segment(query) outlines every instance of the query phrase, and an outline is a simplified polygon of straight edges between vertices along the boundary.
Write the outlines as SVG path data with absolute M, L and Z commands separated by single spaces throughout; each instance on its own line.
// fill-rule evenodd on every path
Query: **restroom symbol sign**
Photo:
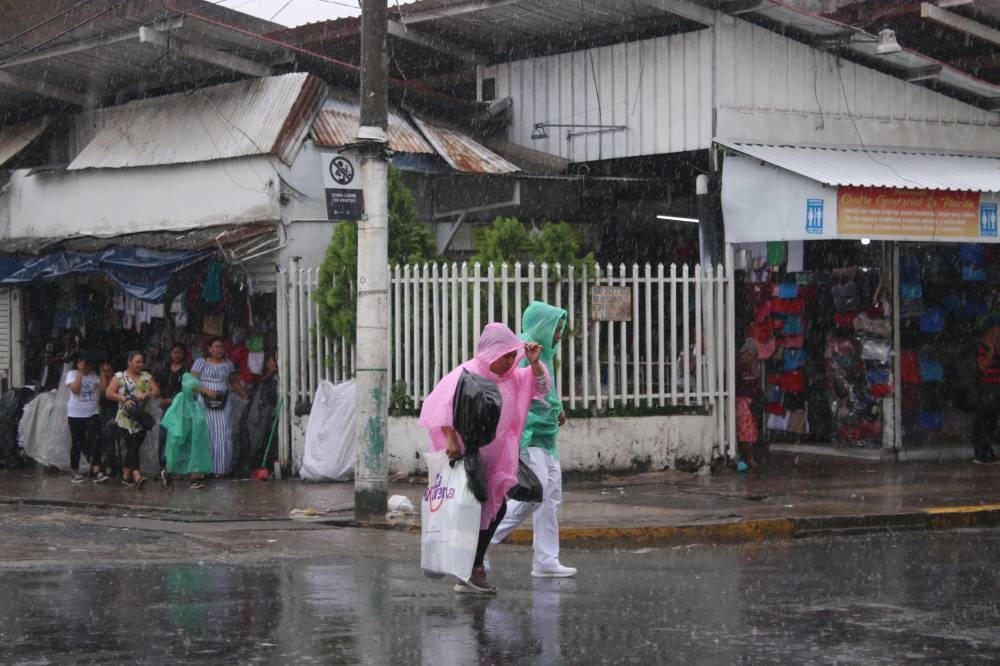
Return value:
M 822 234 L 824 223 L 824 199 L 807 199 L 807 205 L 805 231 L 809 234 Z
M 980 237 L 998 237 L 998 207 L 997 203 L 981 203 L 979 212 L 980 222 Z

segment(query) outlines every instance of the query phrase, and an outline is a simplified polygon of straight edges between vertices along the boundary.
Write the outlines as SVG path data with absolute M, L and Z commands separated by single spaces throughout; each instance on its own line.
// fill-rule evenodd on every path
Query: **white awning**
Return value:
M 1000 192 L 1000 156 L 990 156 L 890 150 L 758 144 L 718 140 L 714 143 L 729 149 L 803 176 L 822 184 L 832 186 L 853 186 L 984 192 Z

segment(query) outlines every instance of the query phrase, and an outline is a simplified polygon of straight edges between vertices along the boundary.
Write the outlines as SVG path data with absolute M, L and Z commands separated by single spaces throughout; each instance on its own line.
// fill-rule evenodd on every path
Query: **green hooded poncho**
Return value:
M 522 317 L 522 331 L 520 338 L 526 342 L 533 342 L 544 346 L 540 358 L 547 368 L 551 377 L 550 388 L 543 401 L 537 400 L 532 401 L 521 440 L 521 447 L 533 446 L 541 448 L 558 460 L 556 441 L 559 428 L 558 419 L 563 410 L 556 383 L 553 362 L 557 349 L 553 344 L 554 335 L 564 328 L 567 320 L 567 311 L 535 300 L 525 310 Z
M 165 450 L 167 471 L 171 473 L 184 474 L 208 474 L 212 472 L 212 465 L 209 434 L 204 408 L 193 394 L 201 387 L 198 378 L 188 372 L 182 376 L 182 390 L 174 397 L 170 406 L 161 419 L 161 426 L 168 431 Z

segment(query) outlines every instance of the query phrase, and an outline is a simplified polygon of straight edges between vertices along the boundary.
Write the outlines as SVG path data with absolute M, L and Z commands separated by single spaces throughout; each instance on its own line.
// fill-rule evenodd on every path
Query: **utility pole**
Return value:
M 361 0 L 361 51 L 360 122 L 357 139 L 359 151 L 364 210 L 358 225 L 356 365 L 357 403 L 356 424 L 355 518 L 359 520 L 382 519 L 387 509 L 388 483 L 387 430 L 388 405 L 387 366 L 388 302 L 387 77 L 386 49 L 387 21 L 387 0 Z

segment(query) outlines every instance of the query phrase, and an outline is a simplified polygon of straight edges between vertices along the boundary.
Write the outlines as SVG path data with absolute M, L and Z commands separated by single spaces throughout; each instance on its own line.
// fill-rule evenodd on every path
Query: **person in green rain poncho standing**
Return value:
M 212 471 L 212 464 L 209 433 L 204 407 L 197 399 L 201 385 L 197 377 L 186 372 L 181 379 L 181 390 L 174 398 L 169 408 L 161 420 L 161 426 L 167 431 L 166 450 L 166 469 L 170 475 L 191 475 L 191 488 L 198 489 L 203 487 L 204 476 Z
M 531 514 L 533 518 L 533 565 L 531 575 L 535 577 L 571 577 L 577 573 L 577 569 L 564 566 L 559 562 L 559 532 L 557 515 L 562 496 L 562 476 L 557 445 L 558 431 L 567 419 L 554 380 L 544 400 L 532 401 L 520 444 L 523 456 L 527 452 L 530 466 L 543 485 L 543 500 L 539 503 L 527 503 L 509 500 L 507 512 L 492 540 L 493 545 L 499 543 Z M 522 315 L 522 340 L 542 345 L 541 359 L 547 367 L 550 377 L 555 377 L 553 363 L 567 320 L 567 311 L 535 300 Z

